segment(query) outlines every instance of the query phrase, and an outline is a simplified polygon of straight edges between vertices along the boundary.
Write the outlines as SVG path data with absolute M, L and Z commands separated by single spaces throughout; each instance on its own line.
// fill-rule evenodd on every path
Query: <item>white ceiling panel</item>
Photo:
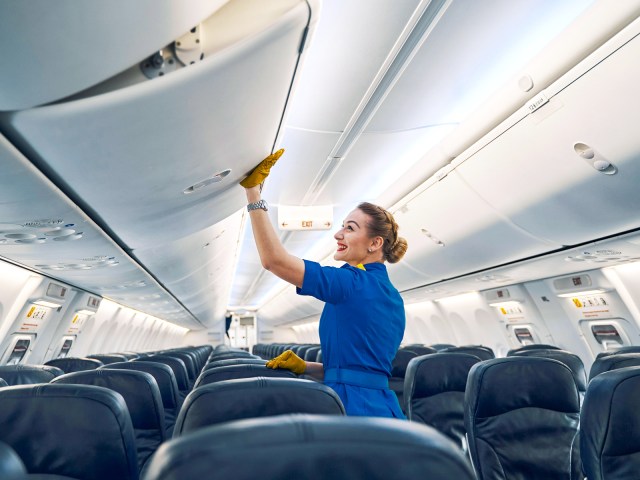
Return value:
M 635 79 L 640 74 L 637 59 L 640 54 L 640 37 L 635 38 L 550 99 L 549 103 L 524 119 L 457 168 L 460 175 L 487 201 L 516 224 L 538 236 L 566 245 L 573 245 L 640 227 L 640 193 L 636 185 L 640 174 L 640 138 L 637 133 L 637 126 L 640 122 L 640 100 Z M 597 171 L 592 164 L 598 160 L 611 162 L 618 171 L 614 174 Z M 589 146 L 593 152 L 593 159 L 582 158 L 577 143 Z M 616 95 L 603 95 L 601 89 L 605 86 Z M 636 29 L 640 31 L 640 22 L 636 22 Z

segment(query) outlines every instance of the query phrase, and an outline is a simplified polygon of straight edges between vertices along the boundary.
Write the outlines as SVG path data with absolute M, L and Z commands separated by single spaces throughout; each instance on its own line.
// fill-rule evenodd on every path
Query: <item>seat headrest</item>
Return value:
M 295 374 L 288 370 L 282 369 L 272 369 L 262 365 L 242 364 L 219 367 L 204 370 L 195 382 L 194 389 L 204 385 L 221 381 L 243 378 L 258 377 L 273 377 L 298 378 Z
M 395 419 L 327 416 L 323 415 L 285 415 L 279 416 L 237 421 L 206 428 L 163 444 L 153 458 L 144 476 L 144 480 L 165 480 L 176 478 L 187 480 L 205 478 L 214 470 L 219 478 L 233 478 L 237 480 L 264 478 L 347 478 L 354 480 L 377 480 L 393 478 L 423 478 L 427 471 L 429 480 L 470 480 L 474 478 L 468 462 L 456 446 L 442 435 L 429 427 Z
M 577 386 L 571 371 L 566 365 L 556 360 L 539 357 L 515 356 L 484 361 L 476 364 L 470 369 L 465 398 L 466 409 L 470 411 L 472 418 L 487 418 L 521 408 L 534 407 L 568 413 L 579 412 L 580 401 Z
M 69 357 L 64 357 L 66 358 L 61 358 L 49 360 L 44 364 L 56 367 L 62 370 L 66 373 L 70 373 L 79 371 L 83 371 L 96 369 L 103 365 L 103 363 L 96 359 Z
M 517 352 L 529 350 L 541 349 L 545 350 L 556 349 L 561 349 L 558 347 L 553 345 L 547 344 L 528 344 L 530 345 L 525 345 L 517 348 L 511 349 L 507 352 L 507 356 L 511 356 Z
M 178 386 L 180 390 L 186 390 L 189 388 L 187 368 L 183 360 L 175 357 L 160 355 L 154 355 L 143 359 L 143 361 L 162 363 L 168 365 L 174 372 Z M 141 360 L 135 359 L 136 362 Z
M 462 353 L 447 353 L 442 352 L 414 358 L 408 364 L 405 380 L 405 395 L 413 399 L 429 397 L 445 392 L 456 391 L 465 392 L 467 377 L 472 366 L 481 361 L 478 357 Z
M 5 365 L 0 367 L 0 378 L 4 379 L 8 385 L 21 385 L 41 383 L 49 383 L 51 380 L 65 373 L 59 368 L 46 365 Z
M 339 397 L 331 388 L 313 381 L 289 378 L 273 378 L 256 377 L 222 381 L 202 386 L 194 390 L 188 395 L 176 421 L 174 437 L 202 427 L 233 420 L 296 413 L 345 415 L 344 407 Z
M 155 362 L 136 361 L 134 362 L 122 362 L 110 364 L 99 369 L 117 369 L 138 371 L 147 373 L 153 376 L 158 386 L 164 407 L 167 408 L 177 408 L 181 403 L 179 396 L 179 390 L 173 370 L 166 364 Z
M 637 403 L 640 396 L 640 367 L 628 367 L 603 373 L 595 377 L 589 384 L 580 416 L 580 444 L 583 467 L 589 480 L 622 479 L 637 478 L 640 467 L 640 415 L 637 408 Z
M 77 372 L 60 376 L 53 380 L 52 384 L 81 384 L 107 388 L 119 393 L 124 399 L 132 419 L 134 429 L 164 429 L 164 413 L 159 411 L 162 404 L 157 384 L 154 378 L 148 373 L 130 370 L 119 370 L 99 369 L 89 371 Z
M 118 362 L 126 361 L 128 360 L 125 355 L 115 354 L 97 354 L 95 355 L 90 355 L 86 358 L 96 359 L 100 361 L 105 365 Z
M 489 360 L 495 358 L 495 354 L 490 348 L 481 346 L 461 346 L 459 347 L 450 347 L 442 350 L 439 352 L 454 353 L 461 353 L 466 354 L 473 355 L 477 357 L 481 360 Z
M 558 349 L 531 349 L 527 350 L 522 350 L 514 353 L 513 356 L 534 356 L 555 359 L 567 365 L 573 373 L 576 382 L 580 392 L 585 392 L 587 387 L 587 378 L 583 362 L 582 361 L 579 356 L 567 351 Z
M 218 360 L 207 363 L 202 370 L 208 370 L 214 368 L 225 366 L 242 364 L 246 364 L 265 365 L 267 361 L 263 359 L 246 358 L 234 359 Z
M 411 359 L 419 355 L 417 353 L 407 349 L 399 349 L 396 353 L 395 357 L 392 361 L 391 377 L 398 377 L 402 378 L 405 377 L 407 367 Z
M 614 354 L 600 357 L 596 359 L 591 368 L 589 376 L 589 380 L 593 379 L 598 375 L 613 370 L 627 367 L 640 366 L 640 353 L 621 353 L 619 354 Z
M 31 474 L 45 473 L 76 478 L 91 478 L 97 480 L 137 480 L 138 470 L 133 429 L 127 408 L 121 395 L 105 388 L 83 385 L 39 384 L 33 385 L 7 387 L 0 390 L 0 440 L 10 445 L 16 452 Z

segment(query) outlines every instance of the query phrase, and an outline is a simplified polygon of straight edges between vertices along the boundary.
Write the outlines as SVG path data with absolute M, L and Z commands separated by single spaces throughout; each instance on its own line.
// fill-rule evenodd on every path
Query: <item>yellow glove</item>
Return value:
M 269 174 L 271 168 L 284 152 L 284 149 L 280 149 L 267 157 L 255 167 L 251 173 L 244 180 L 240 182 L 240 185 L 245 188 L 250 188 L 263 183 L 266 178 Z
M 267 362 L 266 367 L 274 369 L 280 368 L 289 370 L 299 375 L 304 373 L 306 369 L 306 362 L 295 354 L 292 350 L 286 350 L 285 352 Z

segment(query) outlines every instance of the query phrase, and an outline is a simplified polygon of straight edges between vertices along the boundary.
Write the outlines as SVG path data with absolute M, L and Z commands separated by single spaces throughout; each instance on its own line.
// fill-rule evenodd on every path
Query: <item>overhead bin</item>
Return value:
M 107 2 L 78 2 L 74 0 L 31 0 L 27 2 L 1 2 L 0 7 L 0 42 L 3 46 L 3 67 L 0 73 L 0 110 L 19 110 L 53 102 L 99 83 L 141 61 L 166 44 L 183 35 L 225 4 L 229 0 L 181 0 L 178 5 L 174 0 L 114 0 Z
M 244 193 L 236 183 L 274 147 L 311 19 L 312 10 L 305 0 L 260 1 L 256 0 L 233 0 L 201 23 L 202 58 L 193 64 L 150 79 L 137 63 L 116 77 L 67 101 L 31 109 L 6 113 L 0 119 L 5 134 L 38 166 L 55 178 L 75 200 L 91 211 L 131 249 L 166 243 L 189 235 L 226 218 L 244 205 Z
M 519 119 L 503 133 L 457 167 L 456 171 L 477 193 L 481 198 L 516 225 L 539 237 L 564 245 L 574 245 L 617 234 L 640 227 L 640 192 L 637 187 L 637 180 L 640 176 L 640 137 L 637 133 L 637 126 L 640 122 L 640 101 L 635 80 L 640 73 L 637 59 L 640 54 L 640 21 L 637 20 L 527 105 L 535 111 Z

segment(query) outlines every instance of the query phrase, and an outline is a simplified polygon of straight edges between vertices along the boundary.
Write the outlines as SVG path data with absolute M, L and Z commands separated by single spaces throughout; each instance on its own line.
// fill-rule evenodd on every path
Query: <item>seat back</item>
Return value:
M 431 354 L 436 353 L 437 353 L 437 350 L 429 346 L 421 345 L 411 345 L 406 347 L 405 348 L 405 349 L 413 352 L 418 356 Z
M 640 366 L 640 353 L 622 353 L 619 354 L 604 356 L 596 358 L 590 369 L 589 378 L 590 381 L 600 374 L 609 371 L 627 367 Z
M 479 480 L 517 478 L 532 480 L 563 480 L 580 478 L 579 451 L 577 437 L 580 407 L 579 393 L 571 370 L 564 364 L 556 360 L 538 357 L 515 356 L 484 361 L 476 364 L 470 369 L 465 396 L 465 427 L 467 431 L 470 454 Z
M 466 459 L 444 436 L 426 426 L 393 419 L 331 416 L 327 415 L 282 415 L 255 419 L 243 420 L 212 426 L 168 442 L 160 448 L 146 472 L 144 480 L 167 480 L 171 479 L 192 480 L 208 478 L 214 470 L 217 478 L 231 478 L 237 480 L 305 478 L 310 480 L 331 479 L 374 480 L 425 478 L 432 480 L 473 480 L 473 474 Z
M 117 392 L 123 397 L 129 412 L 134 430 L 137 455 L 139 467 L 141 470 L 150 456 L 166 438 L 164 423 L 164 412 L 159 390 L 156 381 L 150 374 L 138 371 L 99 369 L 99 370 L 71 373 L 56 378 L 52 383 L 92 385 L 110 389 Z
M 313 346 L 308 349 L 307 349 L 303 358 L 305 361 L 316 362 L 318 353 L 319 352 L 321 347 L 319 346 Z
M 0 439 L 14 449 L 31 474 L 63 475 L 77 479 L 108 480 L 138 480 L 134 434 L 127 407 L 121 395 L 109 389 L 85 385 L 40 384 L 9 387 L 0 390 Z
M 624 346 L 617 349 L 611 350 L 606 351 L 598 353 L 597 358 L 600 358 L 605 356 L 622 354 L 633 353 L 640 353 L 640 345 L 631 345 L 629 346 Z
M 163 357 L 167 356 L 176 358 L 182 360 L 185 365 L 187 372 L 187 377 L 191 386 L 192 386 L 199 373 L 197 370 L 194 358 L 189 353 L 178 351 L 170 351 L 163 354 Z
M 167 365 L 173 370 L 179 390 L 186 396 L 186 394 L 190 389 L 187 371 L 186 367 L 183 361 L 174 357 L 162 355 L 155 355 L 141 359 L 137 359 L 133 361 L 141 361 L 161 363 Z
M 491 348 L 479 345 L 470 345 L 468 346 L 450 347 L 439 351 L 441 352 L 450 353 L 458 353 L 472 355 L 477 357 L 481 360 L 489 360 L 495 358 L 495 354 Z
M 100 368 L 130 370 L 144 372 L 153 376 L 157 384 L 160 394 L 164 411 L 165 428 L 167 439 L 172 436 L 173 429 L 177 415 L 183 403 L 183 399 L 178 388 L 173 370 L 167 365 L 161 363 L 140 361 L 134 362 L 123 362 L 110 364 Z
M 430 347 L 436 349 L 434 350 L 440 351 L 445 349 L 447 348 L 454 347 L 456 346 L 452 344 L 442 343 L 437 343 L 439 344 L 435 344 L 429 345 Z
M 458 444 L 462 449 L 466 450 L 466 444 L 464 420 L 464 397 L 468 374 L 472 366 L 481 361 L 478 357 L 461 353 L 439 353 L 416 357 L 409 362 L 405 378 L 404 396 L 405 400 L 405 410 L 409 420 L 426 424 L 446 435 Z
M 213 368 L 208 370 L 204 370 L 198 378 L 194 386 L 194 389 L 202 386 L 220 381 L 256 377 L 270 377 L 293 378 L 298 378 L 293 372 L 283 369 L 271 369 L 263 365 L 241 364 Z
M 409 361 L 419 355 L 415 352 L 406 348 L 402 348 L 397 351 L 392 363 L 391 379 L 389 377 L 389 387 L 396 395 L 403 412 L 405 408 L 404 393 L 404 383 L 406 371 Z
M 91 358 L 96 359 L 100 361 L 105 365 L 113 363 L 127 361 L 128 359 L 126 355 L 118 354 L 97 354 L 93 355 L 88 355 L 87 358 Z
M 27 365 L 19 364 L 17 365 L 8 365 L 0 366 L 0 378 L 6 381 L 7 385 L 21 385 L 43 383 L 48 383 L 53 379 L 65 373 L 62 370 L 56 367 L 45 365 Z
M 174 437 L 208 426 L 228 421 L 293 413 L 303 413 L 337 415 L 345 415 L 344 407 L 340 399 L 332 389 L 326 386 L 312 381 L 288 378 L 275 378 L 255 377 L 222 381 L 202 386 L 191 392 L 188 396 L 176 422 Z
M 267 361 L 263 359 L 245 358 L 240 359 L 236 358 L 234 359 L 218 360 L 208 363 L 203 367 L 203 371 L 219 367 L 232 365 L 247 364 L 261 365 L 265 365 Z
M 507 352 L 507 356 L 511 356 L 517 352 L 528 350 L 543 349 L 541 350 L 560 349 L 560 347 L 548 344 L 531 344 L 511 349 Z
M 47 365 L 59 368 L 65 373 L 71 373 L 80 371 L 93 370 L 103 366 L 102 362 L 96 359 L 77 357 L 67 357 L 63 358 L 59 358 L 50 360 L 44 363 Z
M 637 405 L 640 394 L 640 367 L 628 367 L 598 374 L 589 384 L 580 417 L 581 433 L 580 441 L 583 468 L 589 480 L 630 480 L 638 478 L 640 470 L 640 412 Z
M 524 350 L 514 353 L 513 356 L 531 356 L 555 359 L 565 364 L 572 372 L 579 391 L 583 396 L 587 386 L 587 378 L 583 362 L 580 357 L 568 351 L 556 349 L 532 349 L 528 350 Z

